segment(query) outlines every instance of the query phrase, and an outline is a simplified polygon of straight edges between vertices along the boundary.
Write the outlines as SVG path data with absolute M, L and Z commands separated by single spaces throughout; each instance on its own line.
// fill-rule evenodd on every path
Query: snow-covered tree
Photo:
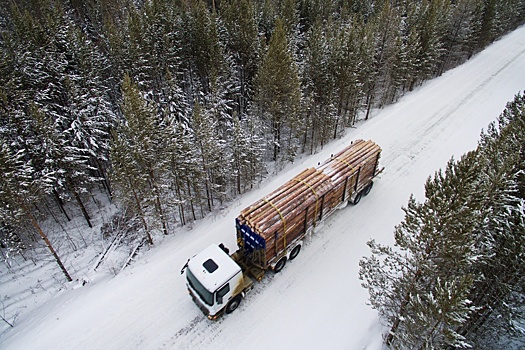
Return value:
M 248 0 L 236 0 L 234 1 L 228 1 L 222 5 L 221 16 L 223 20 L 227 35 L 226 42 L 226 47 L 233 55 L 238 67 L 238 74 L 240 85 L 240 91 L 237 115 L 243 115 L 246 111 L 247 105 L 253 93 L 253 81 L 256 73 L 259 56 L 259 43 L 258 32 L 253 3 Z
M 281 162 L 293 159 L 300 147 L 312 152 L 356 122 L 361 112 L 390 103 L 423 81 L 463 61 L 503 34 L 521 24 L 525 18 L 523 0 L 390 1 L 280 0 L 200 0 L 196 1 L 144 0 L 12 0 L 0 2 L 0 134 L 13 154 L 23 154 L 37 178 L 46 179 L 41 208 L 53 199 L 69 221 L 71 217 L 68 200 L 78 206 L 89 226 L 92 214 L 86 200 L 101 189 L 112 195 L 106 174 L 112 165 L 108 158 L 112 129 L 114 133 L 113 158 L 120 151 L 121 160 L 114 159 L 115 170 L 125 163 L 137 169 L 122 169 L 143 191 L 138 197 L 149 233 L 159 222 L 165 232 L 177 209 L 181 224 L 202 217 L 213 207 L 206 200 L 223 199 L 242 191 L 264 174 L 263 161 L 273 159 Z M 126 73 L 138 85 L 147 116 L 137 113 L 137 125 L 151 118 L 147 132 L 151 142 L 150 158 L 136 156 L 136 162 L 130 160 L 129 119 L 120 102 L 123 98 L 121 84 Z M 497 209 L 499 220 L 519 221 L 516 201 Z M 505 170 L 507 178 L 518 179 L 518 192 L 523 193 L 522 177 Z M 28 231 L 25 225 L 6 232 L 10 235 Z M 215 143 L 202 144 L 208 131 Z M 440 279 L 444 285 L 458 285 L 456 280 Z M 201 123 L 194 124 L 195 109 L 201 114 Z M 520 227 L 514 222 L 501 237 Z M 130 200 L 129 204 L 137 214 L 138 204 Z M 510 165 L 493 162 L 500 170 Z M 121 183 L 120 193 L 130 192 Z M 116 117 L 121 118 L 118 128 L 114 126 Z M 216 165 L 220 154 L 222 168 Z M 141 178 L 145 174 L 149 176 L 143 184 Z M 496 225 L 494 220 L 484 231 Z M 499 287 L 494 293 L 507 290 Z M 486 178 L 500 178 L 493 174 Z
M 460 0 L 451 6 L 450 10 L 450 14 L 444 38 L 443 48 L 445 51 L 442 64 L 445 69 L 456 66 L 468 58 L 472 53 L 469 48 L 469 43 L 473 40 L 472 36 L 474 31 L 475 16 L 474 15 L 477 1 L 465 0 Z
M 174 122 L 169 127 L 172 137 L 168 145 L 168 149 L 170 170 L 170 176 L 171 188 L 176 195 L 174 202 L 178 206 L 181 225 L 197 220 L 196 210 L 198 205 L 202 218 L 204 214 L 201 201 L 203 189 L 201 189 L 202 184 L 205 183 L 205 174 L 201 166 L 201 160 L 198 149 L 196 148 L 192 129 L 188 126 L 182 123 Z M 190 212 L 191 216 L 187 213 Z
M 340 58 L 333 49 L 335 45 L 334 41 L 333 29 L 337 32 L 336 25 L 331 23 L 325 26 L 322 22 L 316 22 L 311 28 L 307 39 L 308 45 L 306 52 L 305 63 L 303 75 L 304 84 L 304 91 L 306 98 L 302 101 L 306 105 L 305 122 L 305 127 L 302 147 L 304 151 L 309 143 L 311 154 L 319 146 L 326 144 L 331 137 L 336 134 L 339 125 L 334 103 L 335 93 L 335 85 L 338 81 L 334 74 L 337 68 L 330 64 Z M 345 66 L 343 70 L 337 70 L 340 75 L 345 75 L 349 66 Z M 343 84 L 349 86 L 352 84 Z M 342 130 L 342 126 L 338 130 Z
M 126 74 L 122 86 L 123 101 L 122 106 L 122 111 L 124 118 L 117 129 L 117 137 L 113 153 L 118 155 L 122 152 L 126 152 L 129 159 L 119 160 L 119 166 L 114 167 L 115 186 L 120 186 L 120 195 L 125 197 L 132 196 L 131 201 L 133 201 L 135 193 L 126 191 L 127 181 L 136 181 L 133 185 L 138 186 L 135 192 L 140 200 L 146 205 L 154 208 L 153 214 L 161 225 L 163 233 L 168 235 L 167 219 L 165 213 L 164 195 L 163 183 L 168 171 L 168 163 L 165 145 L 166 139 L 165 126 L 160 124 L 156 116 L 155 107 L 148 103 L 141 94 L 136 84 Z M 119 174 L 119 171 L 125 171 L 125 175 Z
M 220 45 L 216 20 L 216 13 L 211 13 L 204 2 L 199 0 L 194 2 L 188 3 L 188 9 L 182 14 L 182 26 L 184 35 L 183 46 L 184 58 L 186 58 L 184 67 L 185 73 L 185 82 L 189 84 L 188 88 L 193 99 L 199 99 L 199 92 L 208 93 L 211 89 L 212 79 L 217 79 L 220 74 L 225 63 L 222 53 Z
M 25 154 L 21 151 L 14 153 L 3 139 L 0 139 L 0 170 L 3 176 L 0 182 L 0 221 L 7 224 L 16 225 L 18 220 L 27 220 L 38 233 L 55 259 L 67 281 L 72 281 L 71 276 L 59 256 L 34 214 L 31 207 L 36 202 L 45 194 L 45 189 L 50 187 L 46 177 L 38 177 L 30 163 L 25 160 Z
M 503 333 L 510 337 L 523 337 L 523 332 L 516 322 L 523 319 L 524 311 L 522 307 L 525 296 L 525 269 L 521 262 L 525 256 L 525 222 L 524 207 L 525 203 L 524 182 L 525 161 L 523 157 L 525 133 L 525 97 L 521 93 L 509 104 L 496 123 L 491 124 L 486 133 L 483 134 L 479 147 L 481 168 L 479 184 L 476 189 L 481 208 L 479 215 L 482 219 L 477 230 L 481 233 L 480 245 L 484 252 L 475 266 L 480 278 L 475 281 L 475 293 L 471 298 L 477 308 L 476 312 L 464 326 L 463 331 L 476 348 L 487 348 L 496 347 Z
M 257 177 L 263 170 L 263 141 L 255 131 L 256 127 L 247 120 L 243 119 L 234 118 L 232 127 L 230 131 L 231 137 L 229 141 L 231 157 L 231 168 L 232 174 L 235 184 L 235 193 L 240 194 L 244 192 L 247 187 L 251 188 Z
M 267 122 L 272 136 L 273 160 L 283 159 L 293 160 L 297 151 L 297 139 L 302 129 L 302 122 L 299 109 L 300 105 L 300 83 L 297 68 L 288 47 L 284 25 L 282 20 L 277 20 L 268 47 L 258 71 L 256 78 L 256 95 L 254 103 L 257 109 L 257 113 Z
M 200 165 L 205 175 L 205 188 L 208 211 L 212 211 L 214 207 L 214 201 L 217 197 L 222 202 L 225 198 L 225 191 L 228 180 L 228 175 L 229 169 L 226 167 L 229 163 L 225 156 L 225 140 L 217 134 L 217 125 L 218 121 L 213 117 L 213 112 L 201 107 L 198 103 L 194 105 L 193 122 L 193 128 L 195 140 L 195 146 L 199 152 L 201 162 Z
M 457 327 L 466 319 L 473 310 L 468 299 L 472 278 L 469 265 L 477 258 L 475 223 L 477 219 L 477 211 L 470 207 L 473 180 L 477 172 L 474 154 L 470 154 L 458 162 L 450 162 L 444 173 L 439 172 L 432 178 L 428 180 L 425 187 L 426 201 L 420 205 L 412 197 L 405 209 L 405 220 L 395 228 L 396 248 L 383 246 L 373 241 L 368 242 L 373 255 L 361 261 L 360 278 L 364 280 L 364 285 L 369 291 L 371 304 L 385 320 L 390 330 L 385 342 L 393 348 L 431 349 L 446 346 L 465 347 L 464 338 L 457 331 Z M 445 290 L 452 287 L 456 289 L 449 291 Z
M 33 13 L 21 6 L 12 6 L 13 25 L 12 30 L 13 36 L 9 38 L 7 47 L 10 70 L 6 75 L 10 89 L 9 95 L 18 97 L 10 99 L 7 123 L 12 125 L 7 129 L 18 128 L 17 134 L 6 136 L 33 161 L 33 166 L 41 172 L 53 173 L 55 180 L 54 192 L 58 204 L 62 206 L 62 199 L 73 197 L 81 209 L 87 223 L 91 225 L 89 216 L 81 198 L 83 193 L 90 191 L 94 182 L 105 178 L 105 165 L 107 158 L 109 135 L 107 131 L 114 117 L 107 79 L 107 61 L 90 39 L 77 27 L 66 7 L 52 1 L 42 1 L 45 5 L 41 12 Z
M 405 220 L 395 228 L 395 247 L 383 246 L 373 241 L 368 242 L 373 254 L 360 261 L 360 276 L 369 292 L 371 305 L 376 308 L 390 329 L 385 342 L 393 348 L 433 349 L 448 346 L 460 348 L 495 348 L 503 331 L 511 337 L 521 333 L 516 321 L 523 318 L 522 302 L 525 297 L 524 282 L 525 271 L 521 262 L 525 254 L 525 226 L 523 184 L 525 165 L 523 158 L 525 133 L 525 99 L 519 94 L 501 116 L 497 124 L 492 124 L 483 136 L 477 149 L 456 162 L 450 161 L 444 172 L 439 172 L 425 184 L 425 203 L 417 203 L 412 197 L 405 210 Z
M 147 187 L 147 179 L 134 158 L 129 152 L 127 140 L 117 132 L 113 136 L 111 147 L 110 157 L 112 164 L 112 170 L 110 174 L 110 178 L 116 190 L 116 197 L 125 207 L 130 216 L 135 217 L 139 220 L 141 224 L 149 244 L 152 245 L 153 241 L 151 230 L 145 207 L 147 205 L 143 199 L 144 193 Z
M 366 112 L 365 119 L 368 119 L 372 108 L 379 102 L 380 107 L 382 103 L 381 96 L 383 92 L 388 90 L 390 72 L 396 52 L 395 40 L 398 35 L 400 17 L 398 9 L 389 2 L 385 0 L 378 15 L 364 26 L 367 30 L 366 36 L 362 39 L 369 39 L 364 41 L 366 49 L 363 51 L 367 54 L 362 58 L 363 68 L 367 71 L 368 75 L 365 81 L 364 89 L 366 94 Z
M 72 65 L 76 65 L 77 78 L 66 81 L 66 95 L 68 115 L 62 127 L 66 144 L 73 149 L 77 149 L 87 160 L 84 171 L 84 178 L 75 185 L 81 193 L 90 191 L 91 184 L 99 180 L 110 196 L 111 192 L 106 177 L 106 171 L 109 149 L 109 130 L 115 121 L 115 108 L 112 104 L 111 88 L 108 69 L 109 63 L 107 59 L 86 36 L 83 32 L 73 26 L 70 21 L 66 38 L 68 46 L 76 49 Z

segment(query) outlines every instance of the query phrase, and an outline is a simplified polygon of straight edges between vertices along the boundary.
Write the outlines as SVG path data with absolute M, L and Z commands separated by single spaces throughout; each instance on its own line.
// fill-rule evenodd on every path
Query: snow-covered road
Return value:
M 348 131 L 344 138 L 333 142 L 318 154 L 298 160 L 278 175 L 266 180 L 258 189 L 244 195 L 222 212 L 211 215 L 190 228 L 168 237 L 139 261 L 116 277 L 97 280 L 81 288 L 64 291 L 41 308 L 19 320 L 17 326 L 4 334 L 0 347 L 6 349 L 267 349 L 382 349 L 382 330 L 375 311 L 367 305 L 367 292 L 361 287 L 358 277 L 359 259 L 368 253 L 367 240 L 373 238 L 383 243 L 393 243 L 393 227 L 403 219 L 402 206 L 406 204 L 411 193 L 423 200 L 424 181 L 453 156 L 458 157 L 475 147 L 481 130 L 497 117 L 514 95 L 525 89 L 525 27 L 522 27 L 497 42 L 462 66 L 447 73 L 407 95 L 394 105 L 376 112 L 372 119 Z M 237 311 L 215 322 L 208 321 L 188 296 L 180 269 L 187 259 L 212 243 L 223 242 L 232 249 L 235 245 L 234 219 L 242 209 L 279 186 L 305 168 L 314 166 L 357 138 L 372 139 L 383 148 L 381 163 L 385 170 L 369 195 L 356 206 L 349 206 L 333 214 L 307 243 L 298 258 L 288 264 L 279 275 L 268 274 L 245 299 Z

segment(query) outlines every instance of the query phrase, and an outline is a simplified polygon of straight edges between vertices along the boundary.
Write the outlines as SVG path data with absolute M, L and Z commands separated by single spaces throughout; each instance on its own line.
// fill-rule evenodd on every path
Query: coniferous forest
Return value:
M 154 244 L 154 233 L 169 235 L 175 227 L 191 224 L 253 186 L 266 175 L 268 163 L 278 169 L 301 153 L 314 153 L 358 121 L 370 118 L 372 109 L 382 108 L 426 81 L 461 63 L 525 21 L 524 0 L 430 0 L 412 1 L 364 0 L 10 0 L 0 2 L 0 166 L 2 173 L 0 192 L 0 241 L 5 262 L 43 241 L 68 281 L 72 278 L 48 236 L 43 221 L 81 218 L 88 227 L 93 226 L 93 205 L 103 196 L 119 206 L 119 211 L 102 229 L 109 237 L 114 230 L 139 233 L 141 244 Z M 386 311 L 393 328 L 391 344 L 396 344 L 398 329 L 408 328 L 403 312 L 422 300 L 411 298 L 419 283 L 428 282 L 418 270 L 412 278 L 413 287 L 397 291 L 403 298 L 396 312 Z M 479 276 L 459 270 L 463 265 L 456 265 L 457 276 L 441 276 L 434 288 L 457 285 L 465 296 L 474 288 L 496 288 L 495 293 L 508 292 L 505 279 L 500 286 L 487 285 Z M 452 164 L 427 184 L 427 191 L 449 185 L 448 173 L 475 176 L 467 165 L 480 151 Z M 459 315 L 470 312 L 491 317 L 473 301 L 472 305 L 457 304 Z M 478 261 L 477 270 L 496 268 L 498 260 Z M 395 231 L 400 239 L 415 226 L 412 220 Z M 406 213 L 410 215 L 422 205 L 410 202 Z M 484 242 L 474 241 L 468 244 L 481 250 Z M 502 203 L 500 215 L 507 215 L 509 206 Z M 450 343 L 464 339 L 452 332 Z M 510 189 L 502 188 L 501 196 L 508 198 Z M 488 210 L 482 201 L 475 210 Z M 485 176 L 499 176 L 497 169 Z M 495 308 L 505 306 L 501 298 Z M 431 246 L 425 254 L 435 253 Z M 435 329 L 445 329 L 442 322 Z M 489 236 L 497 242 L 503 238 Z M 383 249 L 372 244 L 374 251 Z
M 445 168 L 428 179 L 425 185 L 425 201 L 419 204 L 412 196 L 405 209 L 405 218 L 395 229 L 395 247 L 389 247 L 370 240 L 371 256 L 360 260 L 360 277 L 369 292 L 371 306 L 377 310 L 389 328 L 386 343 L 393 349 L 435 349 L 458 348 L 491 349 L 514 348 L 508 344 L 509 339 L 517 338 L 521 347 L 525 344 L 523 325 L 525 318 L 525 264 L 525 152 L 525 95 L 519 94 L 507 107 L 497 120 L 482 135 L 477 149 L 465 155 L 459 160 L 452 159 Z

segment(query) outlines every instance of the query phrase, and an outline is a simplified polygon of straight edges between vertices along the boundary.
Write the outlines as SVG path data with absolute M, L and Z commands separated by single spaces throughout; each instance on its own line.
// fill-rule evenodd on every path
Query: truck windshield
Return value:
M 214 298 L 213 297 L 213 293 L 210 292 L 198 281 L 189 268 L 186 269 L 187 278 L 188 282 L 195 292 L 196 291 L 203 301 L 210 306 L 213 305 Z

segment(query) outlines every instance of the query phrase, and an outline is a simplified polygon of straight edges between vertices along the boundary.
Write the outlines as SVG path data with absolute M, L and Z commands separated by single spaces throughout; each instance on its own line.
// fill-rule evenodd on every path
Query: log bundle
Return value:
M 243 210 L 237 219 L 238 224 L 247 226 L 251 231 L 264 239 L 266 248 L 250 254 L 256 265 L 266 268 L 286 253 L 290 244 L 310 231 L 323 219 L 330 214 L 340 205 L 352 199 L 372 183 L 372 179 L 377 175 L 381 147 L 371 141 L 357 140 L 346 148 L 321 164 L 316 168 L 308 168 L 270 194 Z M 243 238 L 238 230 L 238 240 L 241 251 L 243 248 Z

